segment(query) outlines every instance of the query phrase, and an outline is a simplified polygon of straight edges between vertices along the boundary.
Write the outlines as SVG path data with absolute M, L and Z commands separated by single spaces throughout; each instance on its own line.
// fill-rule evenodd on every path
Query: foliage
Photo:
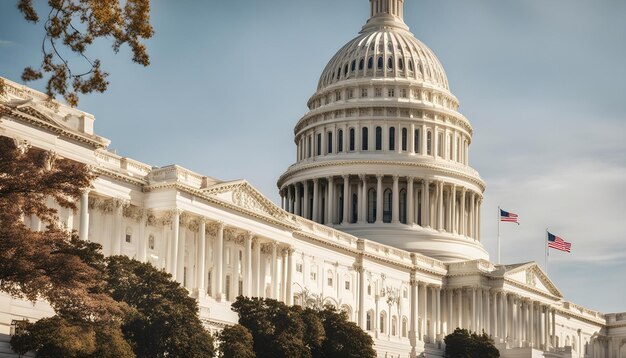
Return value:
M 213 339 L 208 331 L 204 329 L 198 315 L 198 305 L 196 300 L 188 295 L 188 291 L 179 284 L 171 279 L 171 275 L 154 267 L 150 264 L 140 262 L 124 256 L 114 256 L 108 258 L 105 272 L 106 282 L 106 292 L 117 301 L 123 302 L 135 310 L 126 316 L 122 325 L 122 330 L 127 340 L 132 344 L 137 357 L 163 357 L 167 356 L 182 357 L 212 357 L 214 352 Z
M 232 307 L 239 315 L 239 324 L 249 330 L 252 336 L 254 352 L 257 357 L 311 357 L 316 358 L 345 357 L 376 357 L 372 338 L 354 323 L 349 321 L 346 314 L 328 306 L 323 308 L 309 308 L 303 309 L 298 306 L 289 307 L 280 302 L 270 299 L 238 297 Z
M 450 358 L 472 358 L 476 357 L 487 358 L 497 358 L 501 356 L 495 345 L 493 340 L 484 332 L 479 335 L 475 333 L 470 333 L 469 330 L 457 328 L 454 332 L 446 336 L 444 340 L 446 346 L 445 353 L 445 357 Z
M 241 325 L 237 324 L 225 328 L 219 333 L 218 337 L 221 356 L 223 358 L 255 358 L 256 356 L 254 351 L 252 335 L 248 329 Z
M 124 307 L 99 291 L 104 283 L 99 273 L 103 267 L 103 257 L 97 250 L 97 244 L 80 241 L 77 236 L 61 226 L 56 210 L 47 206 L 47 199 L 51 198 L 64 208 L 76 210 L 76 203 L 93 178 L 85 165 L 56 157 L 51 153 L 18 146 L 14 140 L 0 136 L 0 289 L 17 298 L 24 298 L 34 301 L 39 298 L 47 300 L 56 312 L 70 319 L 113 320 L 121 314 Z M 41 222 L 43 231 L 32 231 L 24 222 L 24 218 L 35 218 Z
M 47 0 L 49 11 L 44 21 L 45 34 L 42 45 L 42 60 L 40 68 L 25 67 L 21 80 L 30 81 L 43 78 L 45 74 L 49 75 L 45 92 L 52 98 L 55 93 L 62 95 L 69 105 L 74 106 L 78 105 L 78 93 L 104 92 L 108 85 L 106 78 L 108 74 L 102 71 L 100 60 L 96 59 L 92 60 L 87 57 L 87 50 L 98 38 L 111 38 L 113 42 L 113 50 L 116 54 L 125 43 L 132 51 L 134 62 L 147 67 L 150 63 L 146 48 L 142 41 L 152 37 L 153 29 L 150 23 L 150 0 Z M 31 0 L 18 0 L 17 7 L 27 21 L 35 23 L 39 22 L 40 18 Z M 69 63 L 68 54 L 84 59 L 88 69 L 84 71 L 73 71 Z

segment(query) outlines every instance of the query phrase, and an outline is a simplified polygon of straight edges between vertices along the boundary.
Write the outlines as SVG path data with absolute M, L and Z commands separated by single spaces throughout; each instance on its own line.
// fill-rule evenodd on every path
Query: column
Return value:
M 435 299 L 436 303 L 436 339 L 438 340 L 442 339 L 441 335 L 443 331 L 443 322 L 442 318 L 441 301 L 441 286 L 440 288 L 439 286 L 434 288 Z
M 360 209 L 360 222 L 363 223 L 367 222 L 367 176 L 365 175 L 360 175 L 359 177 L 361 181 L 361 191 L 359 200 L 358 205 Z
M 148 248 L 147 242 L 148 238 L 146 236 L 145 231 L 147 223 L 147 216 L 145 210 L 141 209 L 140 214 L 139 224 L 138 241 L 138 260 L 141 262 L 146 262 L 147 256 L 147 246 Z
M 198 238 L 198 247 L 196 269 L 196 284 L 198 295 L 198 297 L 203 297 L 205 294 L 205 278 L 206 246 L 206 221 L 203 217 L 199 219 Z
M 474 231 L 475 227 L 475 193 L 471 191 L 470 198 L 470 223 L 469 236 L 475 239 L 475 235 Z
M 424 227 L 429 228 L 431 227 L 430 222 L 430 199 L 429 186 L 430 184 L 428 179 L 424 179 L 423 184 L 423 189 L 422 194 L 423 192 L 422 205 L 422 223 Z
M 447 192 L 444 198 L 444 200 L 447 204 L 447 209 L 445 213 L 447 220 L 444 220 L 444 227 L 447 232 L 451 233 L 452 231 L 452 206 L 451 202 L 452 198 L 451 193 L 451 186 L 450 188 Z
M 349 223 L 349 204 L 350 200 L 349 195 L 349 175 L 344 175 L 343 178 L 344 185 L 343 196 L 343 217 L 342 224 L 346 224 Z
M 483 296 L 484 292 L 482 288 L 479 287 L 477 290 L 477 311 L 476 330 L 480 335 L 484 329 L 484 320 L 483 313 L 484 315 L 483 306 Z
M 178 243 L 177 258 L 176 263 L 177 271 L 176 279 L 183 287 L 187 288 L 185 274 L 185 256 L 186 234 L 185 225 L 179 225 L 179 238 Z
M 424 283 L 419 286 L 420 295 L 418 304 L 419 303 L 421 315 L 422 321 L 421 319 L 420 336 L 420 340 L 424 341 L 427 334 L 426 332 L 427 312 L 427 287 Z
M 418 332 L 417 334 L 418 326 L 418 283 L 415 277 L 415 273 L 412 273 L 410 283 L 411 287 L 410 298 L 410 321 L 409 336 L 411 344 L 411 357 L 417 357 L 416 344 L 418 337 Z
M 281 276 L 281 284 L 279 291 L 279 296 L 281 301 L 286 304 L 286 296 L 287 278 L 288 264 L 287 259 L 288 249 L 284 247 L 281 251 L 281 265 L 282 267 L 280 276 Z
M 215 242 L 214 255 L 214 267 L 216 288 L 215 291 L 215 297 L 218 301 L 222 301 L 225 299 L 223 283 L 223 248 L 224 228 L 225 226 L 223 222 L 217 222 L 218 227 L 217 234 Z
M 415 124 L 413 123 L 411 123 L 409 128 L 408 139 L 408 150 L 410 154 L 415 154 L 415 141 L 414 143 L 415 137 Z
M 262 296 L 263 288 L 264 290 L 261 280 L 261 241 L 257 238 L 253 238 L 254 248 L 254 291 L 253 296 L 260 297 Z
M 439 231 L 443 231 L 444 218 L 443 203 L 443 182 L 437 182 L 437 200 L 438 198 L 437 207 L 437 228 Z
M 176 209 L 171 212 L 171 234 L 170 251 L 170 255 L 168 259 L 168 265 L 169 271 L 173 279 L 176 278 L 178 250 L 180 219 L 181 211 Z
M 286 211 L 290 212 L 288 213 L 293 213 L 294 211 L 293 206 L 293 202 L 294 198 L 293 197 L 294 193 L 294 189 L 292 185 L 288 185 L 290 186 L 287 186 L 287 196 Z
M 534 302 L 531 300 L 529 303 L 529 333 L 527 341 L 529 341 L 529 343 L 530 347 L 534 347 L 535 340 L 534 336 L 535 332 L 534 328 L 535 320 Z
M 414 178 L 412 177 L 408 177 L 407 180 L 407 224 L 412 226 L 414 224 L 415 220 L 415 216 L 414 211 L 415 207 L 414 204 Z
M 493 336 L 491 329 L 491 323 L 490 319 L 492 307 L 493 304 L 495 307 L 495 300 L 493 303 L 491 300 L 491 293 L 488 289 L 484 291 L 484 306 L 483 304 L 484 311 L 484 322 L 483 326 L 485 331 L 488 335 Z
M 430 316 L 429 314 L 430 320 L 429 339 L 430 343 L 434 343 L 436 340 L 436 335 L 438 328 L 437 329 L 438 324 L 437 315 L 437 304 L 438 300 L 436 297 L 436 288 L 431 286 L 430 289 L 431 298 L 430 303 Z
M 398 223 L 399 221 L 399 176 L 394 174 L 393 178 L 392 199 L 392 223 Z
M 304 189 L 303 198 L 303 217 L 310 220 L 311 216 L 309 202 L 310 202 L 309 195 L 309 185 L 308 180 L 305 180 L 303 184 L 303 191 Z
M 89 188 L 82 193 L 80 201 L 80 219 L 79 234 L 80 240 L 84 241 L 88 241 L 89 227 L 89 198 L 88 200 L 89 194 Z
M 548 350 L 546 348 L 546 327 L 545 312 L 545 308 L 543 305 L 539 304 L 539 323 L 538 321 L 539 345 L 540 349 L 544 350 Z
M 275 241 L 271 243 L 272 253 L 272 259 L 271 263 L 272 267 L 271 280 L 271 298 L 277 300 L 279 299 L 278 290 L 278 270 L 277 253 L 277 249 L 278 245 Z
M 458 288 L 457 301 L 458 312 L 457 316 L 457 327 L 462 328 L 463 328 L 463 288 Z
M 478 200 L 477 215 L 477 225 L 476 236 L 476 240 L 480 241 L 481 239 L 481 211 L 482 199 L 480 199 Z
M 556 313 L 555 309 L 551 309 L 551 333 L 551 344 L 554 348 L 555 345 L 556 329 L 556 322 L 555 324 L 556 318 Z
M 366 324 L 365 301 L 365 293 L 366 289 L 365 278 L 365 271 L 363 266 L 359 265 L 357 268 L 359 278 L 358 307 L 358 313 L 357 322 L 360 327 L 366 332 Z M 374 323 L 379 317 L 372 317 L 373 322 L 371 322 L 373 328 L 374 327 Z
M 382 223 L 383 221 L 383 195 L 382 182 L 383 176 L 379 174 L 379 175 L 376 176 L 377 180 L 377 193 L 376 191 L 377 196 L 376 203 L 376 223 Z
M 452 214 L 451 218 L 452 226 L 452 233 L 456 234 L 458 231 L 457 221 L 456 202 L 456 185 L 453 185 L 452 188 L 452 200 L 451 198 Z
M 335 217 L 334 213 L 335 209 L 334 186 L 334 179 L 332 176 L 327 178 L 328 183 L 327 194 L 328 195 L 327 202 L 327 224 L 331 224 L 331 225 L 335 223 Z
M 243 285 L 243 296 L 250 297 L 252 296 L 252 240 L 253 236 L 252 232 L 246 232 L 244 239 L 244 260 Z
M 465 214 L 466 208 L 465 202 L 466 204 L 465 198 L 466 200 L 466 189 L 463 187 L 461 191 L 460 216 L 461 216 L 460 225 L 461 226 L 459 232 L 460 235 L 466 235 L 466 218 Z
M 501 295 L 502 296 L 503 312 L 501 319 L 502 325 L 502 333 L 503 331 L 502 337 L 506 343 L 506 341 L 509 333 L 508 332 L 508 295 L 506 292 L 502 292 Z
M 111 247 L 111 255 L 121 255 L 121 248 L 123 236 L 123 204 L 119 201 L 115 201 L 114 216 L 114 232 L 113 239 Z
M 453 332 L 456 327 L 454 327 L 453 318 L 453 310 L 454 290 L 452 289 L 448 289 L 447 292 L 447 317 L 448 325 L 446 334 L 449 334 Z
M 471 309 L 470 307 L 471 312 L 470 316 L 471 318 L 470 330 L 475 331 L 477 330 L 476 307 L 476 288 L 472 286 L 471 291 Z
M 319 205 L 319 180 L 320 179 L 317 178 L 313 179 L 313 207 L 312 220 L 318 223 L 320 222 L 319 212 L 320 214 Z
M 294 211 L 295 215 L 300 216 L 301 216 L 301 203 L 300 186 L 297 182 L 294 186 L 295 186 L 295 209 Z

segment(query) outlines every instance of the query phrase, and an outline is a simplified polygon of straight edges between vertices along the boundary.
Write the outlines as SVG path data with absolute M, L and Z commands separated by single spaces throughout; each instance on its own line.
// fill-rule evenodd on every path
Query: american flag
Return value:
M 518 219 L 518 215 L 513 213 L 508 212 L 501 209 L 500 210 L 500 221 L 505 222 L 511 222 L 516 223 L 519 225 Z
M 563 239 L 548 232 L 548 247 L 562 251 L 569 252 L 567 253 L 571 252 L 571 243 L 564 241 Z

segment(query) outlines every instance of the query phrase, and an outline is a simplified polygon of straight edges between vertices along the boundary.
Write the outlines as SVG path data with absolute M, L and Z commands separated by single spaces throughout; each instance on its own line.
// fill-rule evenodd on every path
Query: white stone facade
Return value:
M 373 336 L 379 357 L 443 356 L 442 338 L 457 327 L 487 332 L 494 338 L 503 357 L 594 357 L 626 358 L 626 314 L 601 314 L 568 302 L 536 263 L 494 265 L 480 243 L 480 207 L 485 186 L 477 173 L 467 165 L 472 132 L 469 122 L 457 110 L 459 101 L 449 92 L 445 73 L 433 53 L 411 35 L 402 21 L 402 0 L 372 0 L 372 16 L 360 36 L 341 50 L 323 73 L 317 93 L 309 101 L 310 112 L 295 126 L 299 160 L 280 177 L 281 209 L 244 181 L 223 182 L 177 166 L 158 168 L 107 151 L 110 141 L 94 134 L 92 115 L 46 100 L 43 94 L 7 80 L 8 93 L 0 99 L 0 134 L 20 143 L 89 165 L 99 176 L 90 192 L 81 199 L 78 212 L 60 210 L 60 220 L 78 232 L 81 238 L 102 244 L 105 255 L 124 254 L 166 270 L 198 299 L 201 318 L 212 331 L 237 321 L 229 305 L 238 294 L 279 299 L 288 304 L 329 303 L 346 311 L 351 319 Z M 0 294 L 0 332 L 6 342 L 14 320 L 35 320 L 53 313 L 43 301 L 35 305 Z M 382 56 L 384 69 L 367 69 L 370 50 L 374 68 Z M 27 225 L 38 231 L 40 224 L 35 218 L 25 218 Z M 7 342 L 0 343 L 0 357 L 9 354 Z M 378 126 L 381 150 L 376 149 Z M 359 70 L 360 57 L 364 58 L 363 70 Z

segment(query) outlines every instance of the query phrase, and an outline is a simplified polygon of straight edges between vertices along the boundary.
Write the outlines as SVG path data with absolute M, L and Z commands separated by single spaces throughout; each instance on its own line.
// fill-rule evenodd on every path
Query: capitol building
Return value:
M 296 161 L 276 180 L 282 202 L 275 204 L 244 180 L 224 181 L 177 166 L 155 167 L 108 150 L 110 141 L 95 134 L 93 115 L 47 99 L 46 95 L 6 79 L 7 91 L 0 99 L 0 135 L 14 139 L 17 145 L 31 147 L 89 165 L 98 177 L 83 196 L 77 212 L 60 208 L 59 217 L 67 227 L 77 231 L 81 239 L 101 243 L 105 255 L 126 255 L 169 272 L 199 302 L 201 320 L 211 332 L 237 322 L 238 317 L 229 307 L 238 295 L 273 298 L 290 305 L 330 304 L 346 312 L 348 317 L 373 337 L 378 357 L 443 357 L 443 338 L 457 327 L 490 334 L 503 357 L 590 358 L 626 358 L 626 314 L 603 314 L 568 301 L 536 262 L 494 264 L 481 243 L 481 207 L 486 184 L 469 164 L 468 150 L 474 133 L 470 120 L 459 112 L 459 101 L 450 90 L 445 70 L 433 52 L 412 34 L 403 20 L 403 0 L 370 0 L 370 17 L 355 38 L 334 54 L 321 74 L 317 88 L 307 103 L 308 111 L 294 126 Z M 25 318 L 34 321 L 54 313 L 45 302 L 27 303 L 0 292 L 0 357 L 11 356 L 8 341 L 14 322 Z M 34 230 L 43 229 L 36 217 L 26 217 L 26 224 Z

